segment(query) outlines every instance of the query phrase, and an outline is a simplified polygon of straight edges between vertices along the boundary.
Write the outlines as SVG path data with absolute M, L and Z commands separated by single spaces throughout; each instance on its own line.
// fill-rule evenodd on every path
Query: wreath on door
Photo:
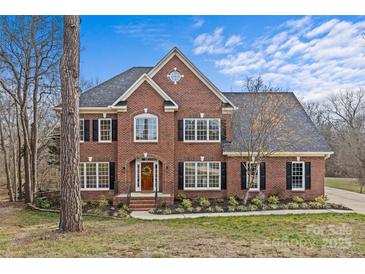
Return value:
M 152 172 L 152 169 L 151 168 L 147 166 L 148 167 L 144 167 L 142 171 L 142 174 L 145 176 L 150 176 Z

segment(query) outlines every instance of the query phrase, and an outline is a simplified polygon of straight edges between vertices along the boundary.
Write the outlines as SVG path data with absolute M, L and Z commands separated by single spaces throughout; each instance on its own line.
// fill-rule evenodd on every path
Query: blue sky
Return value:
M 330 94 L 348 88 L 365 87 L 365 81 L 365 20 L 365 16 L 198 16 L 82 16 L 81 33 L 81 74 L 84 79 L 103 81 L 133 66 L 153 66 L 174 46 L 179 47 L 198 68 L 223 91 L 242 91 L 242 80 L 248 77 L 256 77 L 260 75 L 273 85 L 296 92 L 298 96 L 306 100 L 321 100 Z

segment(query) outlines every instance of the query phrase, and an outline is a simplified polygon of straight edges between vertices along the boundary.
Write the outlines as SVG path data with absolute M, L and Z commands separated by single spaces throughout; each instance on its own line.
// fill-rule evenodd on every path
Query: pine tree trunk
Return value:
M 79 32 L 80 22 L 79 16 L 64 16 L 64 50 L 62 58 L 60 68 L 62 95 L 61 135 L 61 180 L 60 185 L 61 199 L 60 218 L 59 229 L 64 232 L 82 231 L 82 213 L 80 189 L 79 168 L 79 95 L 78 91 L 79 79 L 79 72 L 80 38 Z

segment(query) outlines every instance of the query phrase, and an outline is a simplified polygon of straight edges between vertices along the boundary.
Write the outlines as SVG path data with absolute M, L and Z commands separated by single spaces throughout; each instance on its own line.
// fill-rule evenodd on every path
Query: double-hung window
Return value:
M 157 142 L 158 140 L 158 120 L 157 116 L 150 114 L 141 114 L 134 117 L 134 141 L 137 142 Z
M 109 189 L 109 163 L 83 162 L 85 163 L 80 163 L 80 185 L 81 189 L 86 189 L 84 190 L 91 189 Z
M 80 125 L 80 134 L 79 132 L 80 136 L 80 142 L 84 142 L 84 130 L 85 132 L 84 123 L 84 119 L 80 119 L 79 121 Z
M 199 190 L 220 189 L 220 171 L 221 169 L 220 162 L 184 162 L 184 189 L 189 190 Z
M 304 166 L 304 162 L 298 161 L 296 162 L 292 162 L 292 172 L 291 170 L 292 176 L 292 190 L 297 190 L 301 191 L 305 189 L 305 177 Z
M 112 140 L 112 120 L 110 119 L 99 119 L 99 142 L 111 142 Z
M 247 189 L 248 188 L 250 188 L 250 190 L 256 191 L 260 190 L 260 164 L 255 163 L 251 163 L 247 162 L 246 167 Z
M 184 119 L 184 141 L 189 142 L 220 142 L 221 123 L 220 119 Z

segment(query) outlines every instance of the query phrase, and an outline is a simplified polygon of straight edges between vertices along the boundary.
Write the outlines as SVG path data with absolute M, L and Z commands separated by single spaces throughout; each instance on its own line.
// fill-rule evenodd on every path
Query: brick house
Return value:
M 134 67 L 82 93 L 80 97 L 80 158 L 81 194 L 84 199 L 110 198 L 117 202 L 131 197 L 131 205 L 136 209 L 147 209 L 153 205 L 155 190 L 161 199 L 171 203 L 180 192 L 191 198 L 199 196 L 223 198 L 235 195 L 243 195 L 246 190 L 246 181 L 247 171 L 243 168 L 234 145 L 237 140 L 233 128 L 238 125 L 233 115 L 244 109 L 247 93 L 221 93 L 178 49 L 174 47 L 155 67 Z M 309 199 L 324 193 L 325 161 L 332 151 L 305 112 L 293 93 L 285 93 L 289 101 L 294 105 L 292 126 L 299 135 L 306 135 L 309 141 L 296 145 L 294 150 L 280 151 L 258 166 L 260 173 L 253 193 L 260 191 L 267 195 L 280 193 L 282 197 L 287 198 L 297 194 Z

